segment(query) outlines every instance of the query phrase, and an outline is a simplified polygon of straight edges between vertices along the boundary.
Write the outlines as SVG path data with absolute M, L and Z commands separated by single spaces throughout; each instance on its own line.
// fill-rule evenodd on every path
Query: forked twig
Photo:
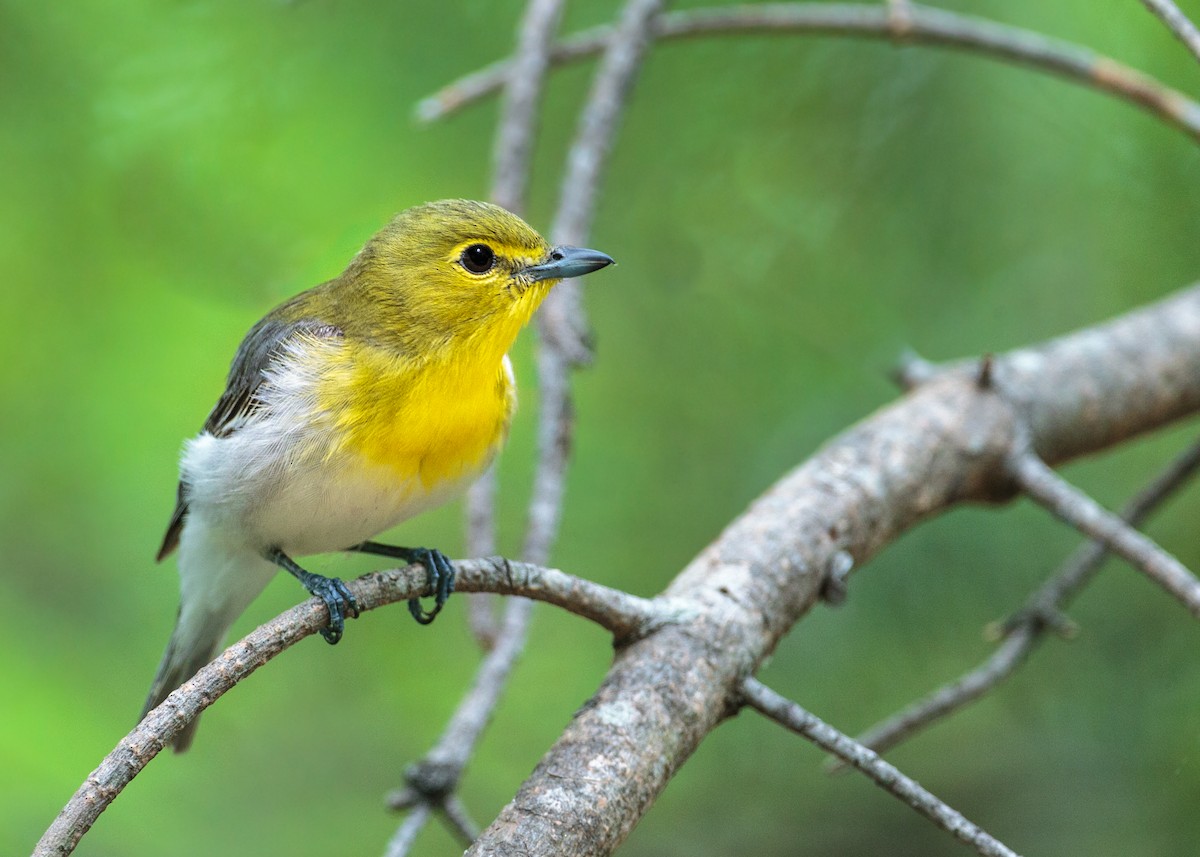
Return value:
M 1004 638 L 1000 646 L 979 665 L 955 680 L 856 736 L 856 741 L 882 754 L 906 741 L 984 695 L 1012 675 L 1045 638 L 1047 631 L 1061 626 L 1056 617 L 1094 576 L 1110 551 L 1105 543 L 1088 541 L 1075 550 L 1051 577 L 1028 598 L 1022 610 L 1001 625 Z M 1120 518 L 1132 526 L 1138 526 L 1162 503 L 1190 480 L 1200 468 L 1200 441 L 1183 452 L 1122 508 Z M 840 761 L 832 760 L 827 768 L 833 772 L 845 766 Z

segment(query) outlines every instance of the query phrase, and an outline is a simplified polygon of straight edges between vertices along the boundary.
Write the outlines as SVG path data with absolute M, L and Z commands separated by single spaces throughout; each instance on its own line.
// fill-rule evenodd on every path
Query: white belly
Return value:
M 218 438 L 206 433 L 188 443 L 183 460 L 182 473 L 191 510 L 243 540 L 257 552 L 277 547 L 293 557 L 346 549 L 454 496 L 479 474 L 477 470 L 463 475 L 461 479 L 427 488 L 416 476 L 402 481 L 390 467 L 369 462 L 350 452 L 327 450 L 306 431 L 269 419 L 254 423 L 229 436 Z

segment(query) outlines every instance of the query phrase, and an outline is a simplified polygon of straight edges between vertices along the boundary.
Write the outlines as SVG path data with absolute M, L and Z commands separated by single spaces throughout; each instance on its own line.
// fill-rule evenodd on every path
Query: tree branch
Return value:
M 227 649 L 148 714 L 91 773 L 35 847 L 34 857 L 63 857 L 71 852 L 96 819 L 130 782 L 188 723 L 233 687 L 280 653 L 329 624 L 325 602 L 313 597 L 263 625 Z M 618 637 L 639 636 L 677 617 L 670 606 L 658 604 L 551 569 L 494 558 L 456 561 L 457 587 L 465 592 L 491 592 L 539 600 L 566 608 L 609 629 Z M 430 595 L 426 571 L 417 565 L 399 569 L 373 572 L 346 583 L 363 613 L 416 596 Z
M 910 3 L 904 42 L 956 48 L 1047 72 L 1136 105 L 1200 141 L 1200 105 L 1180 92 L 1124 64 L 1079 45 L 988 20 Z M 659 40 L 714 35 L 792 33 L 848 36 L 872 39 L 892 39 L 897 28 L 891 9 L 872 5 L 848 3 L 782 3 L 682 11 L 659 16 L 652 24 L 652 35 Z M 424 121 L 434 121 L 501 88 L 512 68 L 506 59 L 452 83 L 418 104 L 418 117 Z M 551 54 L 551 62 L 558 64 L 580 60 L 601 51 L 612 37 L 612 29 L 605 26 L 583 31 L 557 44 Z
M 498 703 L 525 643 L 533 603 L 522 598 L 511 599 L 498 627 L 491 597 L 471 596 L 468 617 L 473 634 L 487 653 L 472 685 L 435 746 L 405 773 L 409 792 L 419 796 L 424 804 L 440 808 L 442 817 L 461 835 L 466 835 L 465 848 L 477 834 L 477 827 L 466 822 L 466 811 L 453 793 Z M 493 151 L 493 183 L 490 196 L 496 204 L 516 213 L 524 213 L 543 84 L 549 65 L 548 53 L 561 16 L 562 0 L 529 0 L 519 27 L 516 52 L 507 84 Z M 492 554 L 496 549 L 495 515 L 496 469 L 491 466 L 470 488 L 467 495 L 468 552 L 474 555 Z M 390 857 L 401 857 L 415 839 L 415 833 L 404 840 L 405 851 L 388 850 Z M 401 832 L 412 825 L 411 815 L 401 827 Z M 424 812 L 417 828 L 429 817 Z M 542 450 L 540 461 L 550 454 Z
M 741 682 L 757 668 L 787 630 L 817 601 L 826 572 L 839 552 L 848 552 L 858 567 L 913 525 L 962 502 L 1011 500 L 1015 492 L 1006 464 L 1015 444 L 1027 431 L 1034 448 L 1052 463 L 1098 450 L 1200 410 L 1200 287 L 1195 286 L 1113 321 L 1048 343 L 994 357 L 984 386 L 976 366 L 948 370 L 841 435 L 765 493 L 681 573 L 666 591 L 681 618 L 619 649 L 611 670 L 495 823 L 483 833 L 469 853 L 496 855 L 607 855 L 619 845 L 701 740 L 739 704 Z
M 1064 627 L 1060 612 L 1095 574 L 1110 551 L 1103 542 L 1089 541 L 1081 545 L 1040 588 L 1028 598 L 1023 609 L 1000 625 L 998 631 L 1004 636 L 1001 645 L 982 663 L 953 682 L 942 686 L 922 699 L 864 731 L 854 740 L 878 752 L 884 753 L 973 702 L 1000 684 L 1018 669 L 1044 638 L 1047 630 L 1059 630 Z M 1137 527 L 1160 504 L 1185 484 L 1200 468 L 1200 441 L 1176 458 L 1148 485 L 1127 503 L 1121 512 L 1121 519 Z M 832 773 L 845 766 L 832 759 L 827 768 Z
M 418 835 L 433 814 L 433 806 L 427 803 L 418 802 L 397 829 L 385 847 L 385 857 L 403 857 L 408 854 L 415 842 Z
M 873 752 L 824 722 L 797 704 L 771 690 L 754 678 L 747 678 L 742 685 L 742 694 L 746 704 L 798 734 L 862 772 L 882 788 L 907 804 L 938 826 L 972 847 L 984 857 L 1018 857 L 1013 851 L 964 817 L 958 812 Z
M 893 39 L 900 40 L 906 38 L 912 27 L 913 7 L 911 0 L 886 0 L 889 22 Z
M 1178 7 L 1172 0 L 1142 0 L 1143 4 L 1166 24 L 1171 31 L 1187 48 L 1196 58 L 1200 61 L 1200 32 L 1195 25 Z
M 1013 630 L 984 662 L 955 681 L 939 688 L 924 698 L 857 736 L 854 740 L 863 746 L 880 753 L 884 753 L 979 698 L 1008 678 L 1026 659 L 1041 637 L 1041 628 L 1030 621 Z M 842 770 L 846 764 L 840 760 L 830 760 L 825 769 L 832 773 Z

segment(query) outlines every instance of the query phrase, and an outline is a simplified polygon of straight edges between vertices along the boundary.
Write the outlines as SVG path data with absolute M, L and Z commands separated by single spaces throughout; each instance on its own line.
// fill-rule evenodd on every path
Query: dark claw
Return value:
M 338 578 L 329 578 L 306 571 L 281 550 L 274 548 L 263 552 L 266 558 L 297 578 L 310 594 L 323 599 L 329 614 L 329 623 L 327 628 L 321 629 L 322 636 L 330 645 L 335 644 L 342 638 L 345 617 L 358 618 L 359 609 L 356 599 L 342 580 Z
M 311 573 L 301 581 L 311 594 L 323 600 L 329 612 L 329 625 L 320 632 L 327 643 L 333 645 L 339 642 L 343 634 L 346 617 L 357 618 L 359 614 L 358 603 L 341 578 L 328 578 Z
M 409 561 L 422 564 L 426 568 L 428 584 L 435 600 L 435 605 L 432 611 L 424 611 L 419 598 L 409 599 L 408 606 L 410 613 L 419 624 L 426 625 L 431 623 L 440 612 L 454 589 L 455 570 L 449 560 L 438 549 L 414 548 L 409 551 Z
M 411 615 L 419 624 L 430 624 L 439 613 L 454 589 L 455 572 L 453 566 L 443 553 L 435 549 L 392 546 L 371 541 L 366 541 L 347 548 L 350 550 L 401 559 L 410 564 L 422 564 L 426 570 L 428 585 L 435 602 L 434 610 L 426 612 L 421 606 L 419 598 L 409 599 L 408 604 Z

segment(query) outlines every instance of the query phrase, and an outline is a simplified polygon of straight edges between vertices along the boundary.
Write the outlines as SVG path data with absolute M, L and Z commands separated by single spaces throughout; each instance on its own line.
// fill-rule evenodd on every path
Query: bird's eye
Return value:
M 472 244 L 463 251 L 460 260 L 463 267 L 471 273 L 480 274 L 486 273 L 495 266 L 495 255 L 492 249 L 484 244 Z

